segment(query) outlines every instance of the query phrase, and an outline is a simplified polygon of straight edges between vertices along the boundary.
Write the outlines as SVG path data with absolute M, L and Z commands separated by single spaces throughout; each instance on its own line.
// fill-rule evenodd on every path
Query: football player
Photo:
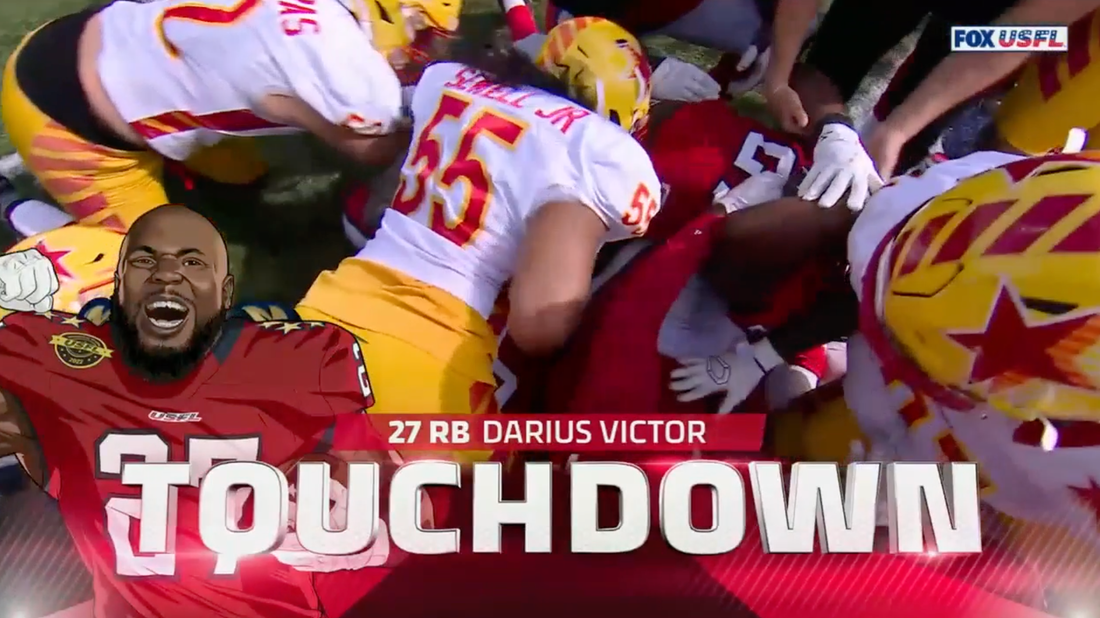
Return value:
M 784 284 L 767 289 L 762 285 L 740 288 L 712 286 L 705 267 L 720 235 L 723 213 L 779 197 L 788 179 L 810 164 L 797 136 L 781 133 L 737 113 L 719 100 L 685 104 L 664 103 L 655 107 L 646 145 L 666 196 L 644 239 L 622 247 L 595 278 L 593 295 L 580 328 L 563 354 L 550 361 L 528 358 L 504 336 L 496 366 L 498 404 L 507 411 L 592 412 L 629 409 L 642 412 L 715 411 L 714 401 L 680 402 L 663 378 L 679 358 L 704 357 L 745 337 L 746 327 L 779 323 L 815 295 L 817 269 L 808 268 L 791 276 Z M 827 367 L 824 348 L 816 347 L 771 375 L 758 407 L 780 408 L 793 397 L 817 385 Z
M 248 185 L 267 170 L 245 137 L 307 131 L 362 163 L 388 163 L 409 141 L 402 114 L 402 95 L 395 69 L 408 65 L 417 55 L 405 13 L 427 16 L 414 21 L 424 30 L 438 30 L 432 0 L 420 0 L 403 5 L 396 0 L 307 0 L 282 4 L 258 0 L 211 0 L 206 4 L 178 1 L 148 3 L 119 2 L 59 18 L 28 34 L 6 64 L 1 102 L 6 130 L 27 168 L 58 203 L 83 226 L 103 226 L 122 231 L 143 212 L 167 201 L 161 178 L 166 162 L 184 162 L 197 172 L 221 182 Z
M 208 220 L 180 206 L 159 207 L 135 221 L 122 246 L 110 312 L 75 315 L 51 309 L 50 294 L 58 288 L 60 275 L 43 254 L 32 250 L 0 256 L 0 306 L 2 313 L 0 372 L 0 457 L 14 454 L 37 485 L 52 495 L 78 552 L 94 578 L 95 616 L 165 617 L 192 614 L 233 618 L 326 616 L 315 587 L 315 576 L 333 566 L 303 549 L 291 532 L 271 554 L 244 560 L 216 556 L 202 546 L 198 529 L 198 485 L 214 463 L 226 460 L 261 461 L 286 470 L 313 453 L 332 453 L 335 465 L 340 463 L 338 440 L 356 437 L 346 448 L 373 453 L 388 464 L 388 451 L 366 421 L 364 410 L 371 405 L 371 389 L 355 337 L 334 325 L 279 321 L 263 323 L 228 318 L 235 290 L 224 241 Z M 122 484 L 124 462 L 135 460 L 191 463 L 191 483 L 175 492 L 165 549 L 155 553 L 138 551 L 135 535 L 146 515 L 140 488 Z M 381 527 L 377 543 L 340 561 L 345 570 L 384 563 L 385 528 Z
M 775 433 L 780 454 L 800 459 L 844 461 L 853 442 L 863 442 L 887 460 L 976 461 L 985 503 L 1013 521 L 1009 528 L 1034 559 L 1051 559 L 1046 565 L 1096 566 L 1100 541 L 1095 498 L 1100 470 L 1100 441 L 1095 430 L 1100 407 L 1100 381 L 1095 360 L 1100 297 L 1093 276 L 1100 238 L 1095 222 L 1100 216 L 1100 159 L 1093 153 L 1051 155 L 1035 158 L 992 152 L 980 152 L 928 168 L 922 175 L 902 177 L 876 195 L 853 223 L 793 200 L 780 200 L 735 214 L 751 215 L 754 226 L 730 236 L 740 250 L 728 253 L 728 262 L 743 260 L 742 268 L 776 268 L 821 243 L 847 242 L 853 310 L 838 312 L 839 304 L 770 332 L 767 337 L 719 358 L 734 373 L 754 378 L 789 341 L 831 338 L 849 327 L 847 372 L 838 399 L 820 393 L 778 421 Z M 778 255 L 763 248 L 782 239 L 788 249 Z M 750 390 L 751 379 L 735 386 L 738 398 Z
M 1086 148 L 1093 150 L 1100 148 L 1100 132 L 1092 130 L 1100 127 L 1100 114 L 1090 102 L 1100 90 L 1100 63 L 1095 62 L 1094 53 L 1100 28 L 1100 11 L 1093 11 L 1070 26 L 1066 54 L 1037 54 L 1025 66 L 1013 88 L 1009 91 L 993 116 L 1000 149 L 1034 155 L 1043 154 L 1058 148 L 1068 131 L 1074 128 L 1082 128 L 1089 132 Z
M 495 385 L 492 368 L 498 342 L 487 321 L 506 282 L 509 308 L 507 324 L 515 342 L 529 354 L 540 355 L 557 349 L 575 328 L 589 291 L 596 254 L 604 243 L 641 236 L 659 209 L 660 187 L 648 156 L 633 134 L 646 126 L 650 102 L 649 67 L 639 43 L 621 27 L 600 18 L 581 18 L 560 23 L 549 33 L 539 67 L 515 51 L 471 61 L 498 65 L 481 69 L 462 63 L 431 64 L 416 87 L 411 109 L 416 123 L 413 145 L 402 170 L 402 180 L 376 234 L 358 254 L 318 277 L 297 308 L 302 318 L 339 323 L 360 337 L 379 397 L 375 412 L 491 412 Z
M 750 90 L 760 81 L 767 63 L 770 28 L 769 24 L 774 8 L 774 0 L 676 0 L 665 2 L 629 2 L 598 0 L 561 0 L 547 3 L 544 23 L 549 27 L 561 20 L 576 16 L 600 16 L 615 21 L 637 35 L 662 35 L 723 52 L 722 58 L 709 75 L 696 65 L 670 57 L 650 56 L 654 69 L 654 98 L 662 100 L 698 101 L 716 98 L 721 94 L 736 95 Z M 523 0 L 502 0 L 513 34 L 517 34 L 510 15 L 512 5 L 523 5 Z
M 868 0 L 839 0 L 831 4 L 806 61 L 807 69 L 794 73 L 794 80 L 789 82 L 804 39 L 805 25 L 817 13 L 818 0 L 784 0 L 777 11 L 775 45 L 765 80 L 765 93 L 773 112 L 787 130 L 805 130 L 829 114 L 840 114 L 873 65 L 931 14 L 930 19 L 904 69 L 895 76 L 894 85 L 886 95 L 889 104 L 876 110 L 883 120 L 863 129 L 865 142 L 879 173 L 887 179 L 897 168 L 902 148 L 951 110 L 1008 77 L 1026 62 L 1027 54 L 949 54 L 951 25 L 994 25 L 1069 24 L 1097 7 L 1096 0 L 986 0 L 967 2 L 909 0 L 889 4 Z M 855 23 L 867 34 L 859 47 L 851 47 L 849 37 Z M 898 171 L 904 171 L 912 161 L 905 160 Z M 918 148 L 914 155 L 919 160 L 923 155 Z

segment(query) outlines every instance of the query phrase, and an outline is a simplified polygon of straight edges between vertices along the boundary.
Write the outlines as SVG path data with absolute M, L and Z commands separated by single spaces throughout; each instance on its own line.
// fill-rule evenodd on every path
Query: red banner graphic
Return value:
M 613 451 L 752 452 L 761 450 L 766 417 L 762 414 L 702 415 L 651 414 L 642 416 L 627 414 L 588 415 L 560 414 L 438 415 L 428 415 L 370 415 L 370 422 L 391 447 L 401 450 L 442 451 L 466 450 L 580 452 Z

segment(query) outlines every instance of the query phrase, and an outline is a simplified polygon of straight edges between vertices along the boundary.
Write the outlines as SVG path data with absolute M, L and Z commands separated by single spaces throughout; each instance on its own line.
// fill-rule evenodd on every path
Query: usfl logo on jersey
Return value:
M 1066 52 L 1068 47 L 1068 26 L 1006 26 L 1004 27 L 951 27 L 951 50 L 956 52 L 995 51 L 1044 52 Z

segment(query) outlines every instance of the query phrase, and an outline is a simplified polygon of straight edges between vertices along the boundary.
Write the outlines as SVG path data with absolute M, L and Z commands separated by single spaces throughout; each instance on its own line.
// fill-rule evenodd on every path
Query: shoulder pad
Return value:
M 238 305 L 231 310 L 228 318 L 235 319 L 241 319 L 259 322 L 281 321 L 285 320 L 296 321 L 300 319 L 293 306 L 281 303 L 267 302 L 253 302 Z
M 105 324 L 109 319 L 112 305 L 110 300 L 106 298 L 96 298 L 83 305 L 78 313 L 77 317 L 81 319 L 86 320 L 98 326 Z

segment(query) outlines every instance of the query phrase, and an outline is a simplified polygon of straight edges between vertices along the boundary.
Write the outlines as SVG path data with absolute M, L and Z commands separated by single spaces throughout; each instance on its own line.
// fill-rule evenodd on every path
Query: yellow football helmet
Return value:
M 427 59 L 427 51 L 435 35 L 449 35 L 457 30 L 462 3 L 458 0 L 340 0 L 356 17 L 362 24 L 369 25 L 373 46 L 388 59 L 395 68 L 402 69 L 412 60 L 422 61 Z
M 1024 159 L 965 180 L 927 203 L 901 227 L 881 268 L 882 321 L 898 352 L 907 357 L 936 385 L 976 403 L 987 403 L 1017 418 L 1100 421 L 1100 151 Z
M 399 66 L 407 62 L 409 49 L 414 39 L 415 34 L 411 26 L 406 20 L 402 0 L 339 0 L 364 25 L 369 26 L 373 47 L 390 60 L 391 64 Z
M 441 34 L 450 35 L 457 31 L 462 4 L 462 0 L 403 0 L 402 4 L 406 20 L 410 23 L 415 31 L 431 30 Z
M 634 36 L 613 22 L 598 17 L 580 17 L 561 22 L 549 32 L 537 60 L 541 68 L 566 83 L 570 90 L 570 95 L 610 120 L 637 135 L 645 129 L 649 117 L 651 86 L 651 68 L 641 45 Z
M 113 291 L 114 276 L 124 236 L 121 232 L 98 226 L 68 225 L 19 241 L 9 252 L 36 249 L 53 263 L 61 286 L 54 296 L 54 309 L 76 314 L 84 304 L 95 298 L 109 298 Z

